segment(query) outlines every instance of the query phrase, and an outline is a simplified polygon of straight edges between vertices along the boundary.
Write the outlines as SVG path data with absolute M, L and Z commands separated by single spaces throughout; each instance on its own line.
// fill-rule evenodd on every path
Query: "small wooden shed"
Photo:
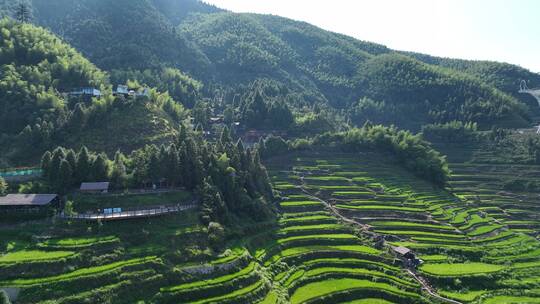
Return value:
M 80 187 L 80 192 L 85 193 L 93 193 L 97 194 L 98 193 L 108 193 L 110 183 L 108 182 L 83 182 Z

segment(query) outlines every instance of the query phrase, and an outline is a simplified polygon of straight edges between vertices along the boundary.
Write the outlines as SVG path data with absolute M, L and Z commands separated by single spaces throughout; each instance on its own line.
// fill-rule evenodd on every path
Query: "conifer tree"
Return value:
M 88 181 L 91 171 L 91 160 L 90 155 L 87 148 L 83 146 L 78 154 L 77 162 L 77 166 L 76 177 L 77 182 L 83 182 Z
M 48 151 L 46 151 L 43 155 L 41 161 L 42 176 L 46 179 L 48 179 L 50 176 L 51 164 L 52 156 L 50 152 Z
M 103 154 L 99 154 L 94 160 L 92 164 L 92 176 L 95 182 L 96 181 L 104 181 L 108 180 L 109 176 L 109 162 L 107 156 Z
M 123 154 L 119 151 L 118 150 L 115 154 L 112 171 L 111 176 L 111 181 L 113 185 L 114 188 L 121 189 L 125 189 L 127 186 L 127 178 L 128 180 L 126 168 L 124 162 L 124 158 Z
M 6 195 L 8 187 L 8 185 L 5 180 L 1 177 L 0 178 L 0 196 L 2 196 Z
M 15 19 L 19 22 L 23 23 L 27 23 L 31 21 L 32 18 L 32 14 L 30 6 L 26 1 L 20 1 L 15 8 Z
M 72 176 L 73 172 L 71 167 L 68 161 L 64 159 L 64 160 L 61 161 L 59 172 L 59 176 L 57 182 L 57 190 L 62 194 L 68 193 L 67 192 L 72 184 Z

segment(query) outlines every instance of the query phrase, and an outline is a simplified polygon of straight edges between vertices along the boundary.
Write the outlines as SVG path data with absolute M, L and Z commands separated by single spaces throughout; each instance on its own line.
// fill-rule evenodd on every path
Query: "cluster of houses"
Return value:
M 148 88 L 130 87 L 126 85 L 118 85 L 116 89 L 112 92 L 114 96 L 122 96 L 127 98 L 130 97 L 136 97 L 149 96 L 150 92 Z M 94 97 L 99 98 L 102 96 L 102 92 L 98 89 L 93 87 L 80 87 L 82 88 L 77 88 L 66 94 L 71 97 L 85 97 L 90 98 Z
M 9 194 L 6 196 L 0 197 L 0 213 L 42 213 L 57 208 L 61 207 L 61 202 L 60 197 L 56 194 Z M 81 193 L 94 194 L 108 193 L 110 182 L 92 182 L 90 183 L 82 183 L 79 190 Z

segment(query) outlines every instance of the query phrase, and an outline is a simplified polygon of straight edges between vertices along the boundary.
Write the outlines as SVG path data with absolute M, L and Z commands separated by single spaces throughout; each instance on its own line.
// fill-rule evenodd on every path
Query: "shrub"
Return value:
M 428 142 L 422 139 L 421 135 L 415 135 L 408 131 L 400 130 L 394 127 L 387 127 L 380 125 L 373 126 L 367 122 L 362 128 L 355 128 L 344 132 L 334 133 L 325 133 L 314 138 L 313 145 L 322 149 L 330 147 L 347 152 L 359 152 L 368 150 L 372 150 L 391 153 L 396 157 L 400 164 L 418 176 L 428 180 L 439 185 L 444 185 L 448 180 L 450 173 L 446 159 L 437 151 L 432 148 Z

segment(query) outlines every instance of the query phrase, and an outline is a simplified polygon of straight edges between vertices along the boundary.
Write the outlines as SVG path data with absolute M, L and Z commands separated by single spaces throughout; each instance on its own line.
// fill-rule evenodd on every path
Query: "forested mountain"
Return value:
M 245 113 L 256 84 L 268 94 L 263 94 L 268 112 L 272 104 L 286 104 L 292 112 L 298 125 L 325 112 L 360 126 L 367 120 L 418 130 L 426 123 L 442 123 L 454 120 L 478 122 L 481 129 L 493 125 L 517 127 L 527 126 L 538 107 L 531 97 L 516 93 L 520 79 L 528 79 L 531 86 L 540 85 L 540 76 L 517 66 L 500 63 L 447 59 L 412 53 L 396 52 L 381 45 L 322 30 L 309 24 L 275 16 L 230 13 L 195 0 L 46 0 L 31 0 L 34 23 L 49 28 L 103 70 L 110 72 L 110 82 L 114 85 L 136 80 L 139 84 L 155 87 L 162 92 L 167 91 L 173 99 L 191 108 L 203 97 L 210 97 L 213 102 L 221 100 L 219 105 L 210 103 L 210 107 L 231 110 L 234 119 L 238 119 L 248 126 L 287 129 L 290 123 L 286 126 L 272 126 L 267 123 L 253 124 Z M 26 124 L 34 123 L 35 116 L 11 126 L 16 133 Z M 13 9 L 12 1 L 2 1 L 0 5 L 1 11 L 7 12 Z M 240 102 L 236 99 L 238 95 L 247 96 Z M 269 92 L 268 87 L 280 89 Z M 60 85 L 73 86 L 60 81 Z M 226 99 L 214 98 L 218 94 Z
M 520 127 L 527 125 L 531 109 L 521 106 L 520 101 L 534 108 L 534 101 L 527 96 L 521 96 L 516 93 L 520 79 L 528 79 L 532 85 L 540 84 L 539 76 L 524 69 L 508 64 L 447 59 L 412 53 L 398 53 L 381 45 L 357 40 L 346 36 L 322 30 L 309 24 L 275 16 L 230 13 L 194 0 L 122 0 L 118 1 L 96 0 L 32 0 L 35 22 L 51 29 L 78 49 L 100 68 L 108 70 L 151 70 L 154 74 L 162 68 L 173 68 L 191 75 L 205 84 L 207 88 L 228 88 L 249 84 L 258 79 L 270 79 L 284 85 L 294 92 L 299 92 L 307 104 L 326 104 L 334 108 L 350 110 L 352 122 L 360 124 L 369 116 L 371 120 L 417 129 L 424 123 L 443 122 L 455 119 L 466 121 L 474 120 L 484 127 L 495 125 Z M 420 114 L 415 121 L 404 121 L 399 113 L 403 110 Z M 216 92 L 208 89 L 206 95 L 211 95 Z M 365 97 L 371 101 L 366 106 Z
M 50 29 L 79 50 L 100 68 L 109 69 L 121 68 L 125 69 L 130 68 L 144 69 L 164 66 L 175 66 L 178 62 L 182 62 L 181 68 L 191 71 L 196 68 L 205 71 L 209 64 L 204 55 L 195 46 L 178 35 L 171 21 L 180 18 L 172 16 L 169 20 L 163 13 L 173 11 L 174 7 L 168 7 L 168 2 L 163 1 L 135 0 L 120 0 L 116 1 L 100 0 L 57 0 L 53 1 L 43 0 L 36 0 L 32 2 L 36 23 Z
M 96 67 L 75 50 L 44 29 L 4 19 L 0 21 L 0 72 L 0 138 L 1 164 L 7 159 L 16 160 L 21 159 L 26 162 L 39 156 L 44 150 L 57 144 L 78 147 L 84 142 L 94 149 L 104 150 L 111 153 L 119 149 L 131 150 L 153 142 L 158 143 L 174 135 L 180 123 L 187 118 L 187 114 L 180 102 L 174 101 L 169 94 L 151 88 L 148 95 L 140 98 L 124 98 L 112 96 L 108 75 Z M 94 87 L 101 90 L 103 96 L 99 99 L 70 97 L 67 93 L 85 86 Z M 185 82 L 192 81 L 186 77 Z

